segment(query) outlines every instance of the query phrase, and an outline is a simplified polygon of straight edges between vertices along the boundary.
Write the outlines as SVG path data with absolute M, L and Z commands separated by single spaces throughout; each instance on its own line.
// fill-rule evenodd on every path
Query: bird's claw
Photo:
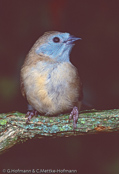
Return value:
M 79 112 L 77 107 L 75 107 L 77 106 L 73 107 L 73 109 L 70 114 L 69 118 L 69 122 L 73 117 L 73 128 L 76 129 L 77 125 L 78 118 L 79 116 Z
M 39 113 L 35 110 L 30 110 L 29 112 L 28 110 L 25 117 L 28 117 L 26 121 L 26 123 L 29 123 L 33 116 L 37 116 L 38 114 Z

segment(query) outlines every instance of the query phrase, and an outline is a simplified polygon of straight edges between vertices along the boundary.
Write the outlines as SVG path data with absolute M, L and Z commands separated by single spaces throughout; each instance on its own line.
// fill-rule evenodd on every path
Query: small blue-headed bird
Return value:
M 27 100 L 29 104 L 28 109 L 27 115 L 28 117 L 27 122 L 29 122 L 32 117 L 38 112 L 42 114 L 55 116 L 59 114 L 71 112 L 69 119 L 70 121 L 73 117 L 73 126 L 75 129 L 78 118 L 79 113 L 77 112 L 80 110 L 82 97 L 82 84 L 79 77 L 78 72 L 76 68 L 70 61 L 70 53 L 75 41 L 81 39 L 73 36 L 68 33 L 64 33 L 55 31 L 51 31 L 49 32 L 45 32 L 44 35 L 39 38 L 33 46 L 26 57 L 26 58 L 21 70 L 21 88 L 22 94 Z

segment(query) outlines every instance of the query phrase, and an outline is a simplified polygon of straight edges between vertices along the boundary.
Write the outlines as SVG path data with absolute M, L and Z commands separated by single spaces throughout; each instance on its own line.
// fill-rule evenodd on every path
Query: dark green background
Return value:
M 82 41 L 78 42 L 71 52 L 71 62 L 78 68 L 84 87 L 84 103 L 93 108 L 102 109 L 106 109 L 119 108 L 119 1 L 105 0 L 58 0 L 0 0 L 0 112 L 7 112 L 17 110 L 21 112 L 26 112 L 27 108 L 27 104 L 21 95 L 20 90 L 20 69 L 26 55 L 36 40 L 46 31 L 53 30 L 72 33 L 71 34 L 82 38 Z M 32 162 L 34 167 L 44 168 L 45 165 L 48 168 L 70 168 L 79 169 L 81 174 L 94 168 L 97 174 L 109 170 L 108 173 L 119 173 L 119 152 L 118 147 L 119 144 L 118 135 L 106 134 L 107 135 L 83 136 L 66 139 L 66 138 L 50 140 L 49 139 L 43 140 L 30 141 L 21 146 L 17 146 L 1 156 L 3 160 L 2 161 L 1 166 L 5 168 L 5 161 L 10 164 L 9 168 L 30 168 Z M 59 161 L 55 160 L 59 158 Z

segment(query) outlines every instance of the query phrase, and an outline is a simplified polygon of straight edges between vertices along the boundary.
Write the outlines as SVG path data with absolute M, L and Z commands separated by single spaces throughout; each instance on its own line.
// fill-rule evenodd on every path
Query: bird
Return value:
M 53 31 L 49 31 L 44 33 L 35 43 L 30 50 L 27 55 L 22 66 L 21 71 L 20 80 L 21 78 L 21 93 L 26 99 L 28 103 L 28 112 L 26 113 L 27 119 L 26 123 L 29 123 L 33 116 L 37 115 L 38 113 L 43 114 L 47 116 L 56 116 L 65 113 L 70 113 L 69 117 L 69 121 L 73 118 L 73 126 L 74 130 L 77 126 L 77 123 L 82 102 L 83 95 L 82 84 L 77 68 L 71 63 L 70 59 L 70 55 L 71 51 L 77 40 L 81 40 L 81 38 L 76 37 L 66 32 Z

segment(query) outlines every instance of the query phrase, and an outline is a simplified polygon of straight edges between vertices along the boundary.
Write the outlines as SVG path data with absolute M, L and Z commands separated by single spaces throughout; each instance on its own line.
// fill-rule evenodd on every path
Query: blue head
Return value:
M 72 37 L 69 33 L 53 32 L 48 32 L 46 33 L 39 39 L 40 43 L 38 46 L 38 43 L 35 51 L 37 52 L 35 53 L 39 55 L 44 55 L 56 60 L 57 61 L 63 62 L 65 61 L 69 61 L 69 56 L 73 46 L 74 46 L 74 41 L 81 39 L 82 38 L 77 38 L 73 36 Z

